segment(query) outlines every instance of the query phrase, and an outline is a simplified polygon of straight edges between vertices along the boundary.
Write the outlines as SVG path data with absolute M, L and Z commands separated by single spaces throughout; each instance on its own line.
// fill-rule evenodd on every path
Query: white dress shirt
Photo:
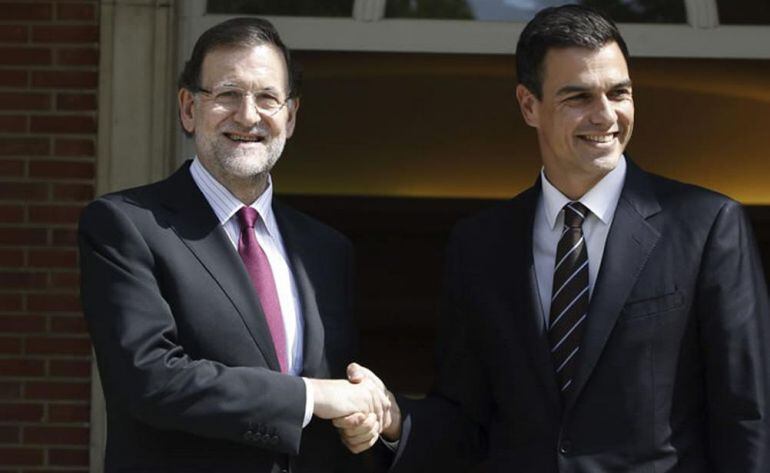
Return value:
M 549 325 L 549 318 L 555 261 L 558 242 L 561 236 L 564 223 L 563 206 L 572 201 L 549 182 L 543 170 L 541 170 L 541 179 L 542 191 L 536 207 L 533 230 L 533 254 L 540 301 L 546 329 Z M 621 156 L 616 167 L 578 200 L 590 211 L 583 223 L 582 227 L 588 254 L 589 276 L 589 293 L 592 294 L 594 285 L 600 269 L 604 250 L 608 234 L 623 187 L 627 167 L 625 158 Z
M 273 186 L 269 174 L 267 188 L 250 206 L 258 212 L 260 217 L 255 226 L 256 240 L 266 254 L 273 274 L 283 321 L 287 346 L 287 366 L 289 374 L 296 375 L 301 374 L 303 363 L 303 344 L 304 326 L 300 302 L 296 285 L 288 262 L 288 258 L 272 207 Z M 244 204 L 210 174 L 196 157 L 189 168 L 193 179 L 211 207 L 237 252 L 241 228 L 236 214 Z M 309 384 L 305 382 L 307 399 L 303 426 L 307 424 L 312 416 L 313 399 Z

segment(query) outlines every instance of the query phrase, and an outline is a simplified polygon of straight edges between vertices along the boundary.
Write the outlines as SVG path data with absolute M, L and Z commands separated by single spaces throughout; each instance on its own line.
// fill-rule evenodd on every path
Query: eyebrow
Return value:
M 592 88 L 584 86 L 574 85 L 568 85 L 561 88 L 556 92 L 556 96 L 560 96 L 572 93 L 585 92 L 592 90 Z M 632 81 L 629 79 L 615 84 L 610 87 L 610 90 L 614 90 L 622 88 L 628 88 L 632 86 Z

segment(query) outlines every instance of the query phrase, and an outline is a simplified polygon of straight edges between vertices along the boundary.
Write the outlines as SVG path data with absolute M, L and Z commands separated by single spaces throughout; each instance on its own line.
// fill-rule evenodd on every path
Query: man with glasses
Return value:
M 525 122 L 536 130 L 543 167 L 534 186 L 510 200 L 456 225 L 448 249 L 446 289 L 437 353 L 438 370 L 433 392 L 423 401 L 399 400 L 403 418 L 381 433 L 387 440 L 399 440 L 392 472 L 461 472 L 485 460 L 486 471 L 528 473 L 770 473 L 770 311 L 762 267 L 749 222 L 739 204 L 722 195 L 645 172 L 624 155 L 634 124 L 633 92 L 626 45 L 613 21 L 588 7 L 569 5 L 542 10 L 522 31 L 517 48 L 517 97 Z M 371 443 L 366 417 L 354 415 L 339 422 L 345 443 L 356 452 Z
M 102 379 L 107 407 L 106 471 L 147 471 L 310 472 L 343 471 L 352 456 L 339 443 L 329 419 L 362 411 L 377 428 L 388 423 L 389 402 L 380 385 L 368 380 L 354 384 L 346 380 L 346 364 L 353 359 L 357 336 L 351 314 L 352 251 L 349 242 L 338 232 L 274 200 L 270 172 L 294 130 L 299 106 L 299 76 L 288 51 L 271 25 L 265 20 L 242 18 L 224 22 L 206 31 L 197 42 L 178 83 L 179 120 L 186 134 L 194 139 L 197 156 L 164 181 L 100 197 L 85 209 L 80 224 L 82 300 Z

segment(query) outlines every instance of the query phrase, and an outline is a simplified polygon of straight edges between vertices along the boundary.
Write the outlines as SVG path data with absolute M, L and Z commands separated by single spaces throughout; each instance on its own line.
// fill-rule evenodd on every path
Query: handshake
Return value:
M 397 441 L 401 434 L 401 417 L 399 408 L 392 393 L 386 389 L 381 380 L 368 369 L 353 362 L 347 368 L 348 380 L 307 379 L 313 394 L 313 415 L 323 419 L 330 419 L 338 430 L 342 441 L 351 452 L 360 453 L 370 448 L 376 442 L 381 434 L 386 441 Z

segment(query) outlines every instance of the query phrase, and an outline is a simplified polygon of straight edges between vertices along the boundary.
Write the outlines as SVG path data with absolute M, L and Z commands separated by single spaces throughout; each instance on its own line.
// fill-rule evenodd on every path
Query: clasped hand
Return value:
M 348 380 L 332 380 L 312 379 L 311 383 L 314 399 L 314 415 L 324 419 L 331 419 L 340 432 L 341 440 L 352 453 L 359 453 L 371 447 L 382 433 L 387 440 L 396 440 L 400 435 L 400 412 L 393 396 L 385 387 L 381 380 L 369 370 L 355 363 L 351 363 L 347 369 Z

